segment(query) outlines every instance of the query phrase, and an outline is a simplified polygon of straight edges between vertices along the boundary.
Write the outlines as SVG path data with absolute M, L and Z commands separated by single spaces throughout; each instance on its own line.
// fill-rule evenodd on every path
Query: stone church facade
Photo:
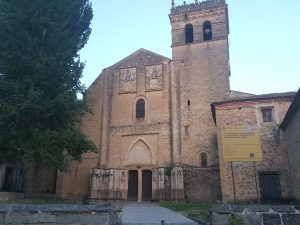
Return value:
M 83 162 L 74 164 L 70 174 L 62 174 L 62 186 L 66 185 L 63 196 L 81 197 L 88 194 L 91 199 L 151 200 L 170 199 L 181 200 L 186 198 L 209 201 L 219 199 L 221 193 L 218 168 L 218 158 L 216 128 L 211 115 L 210 103 L 218 100 L 229 94 L 229 78 L 228 25 L 227 5 L 224 0 L 219 1 L 210 1 L 189 5 L 173 6 L 169 15 L 172 28 L 172 60 L 144 49 L 139 50 L 112 66 L 103 70 L 101 74 L 88 89 L 86 97 L 90 105 L 92 113 L 83 117 L 80 126 L 81 131 L 90 137 L 99 150 L 99 154 L 90 153 L 83 156 Z
M 230 165 L 222 159 L 222 147 L 218 138 L 221 125 L 229 123 L 234 124 L 238 122 L 260 127 L 262 134 L 264 160 L 256 166 L 259 172 L 276 171 L 280 174 L 281 190 L 284 198 L 290 198 L 288 173 L 288 169 L 284 163 L 285 154 L 278 143 L 278 136 L 273 125 L 260 123 L 260 113 L 255 108 L 276 107 L 277 123 L 281 122 L 296 93 L 288 93 L 280 95 L 256 96 L 244 93 L 231 91 L 229 81 L 230 73 L 228 39 L 229 30 L 227 5 L 225 0 L 208 0 L 177 6 L 173 2 L 169 17 L 172 29 L 172 59 L 165 57 L 144 49 L 140 49 L 119 62 L 105 69 L 88 89 L 85 97 L 90 106 L 92 113 L 87 113 L 79 123 L 80 130 L 94 142 L 99 152 L 84 154 L 81 162 L 71 162 L 68 172 L 36 171 L 28 174 L 29 180 L 36 180 L 27 184 L 27 192 L 42 192 L 50 188 L 57 197 L 72 199 L 147 201 L 154 200 L 183 200 L 209 202 L 220 200 L 231 201 L 235 200 L 246 201 L 259 198 L 259 185 L 250 163 L 236 163 L 234 168 L 237 172 L 235 188 L 237 190 L 233 193 Z M 49 177 L 48 182 L 36 182 L 39 176 L 44 177 L 46 173 Z M 240 108 L 245 109 L 241 114 Z

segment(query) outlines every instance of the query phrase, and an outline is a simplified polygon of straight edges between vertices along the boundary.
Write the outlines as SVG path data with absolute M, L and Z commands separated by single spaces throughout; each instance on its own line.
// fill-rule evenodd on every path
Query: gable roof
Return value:
M 124 68 L 137 67 L 141 62 L 145 65 L 151 65 L 160 64 L 167 60 L 170 61 L 171 59 L 161 55 L 145 49 L 141 48 L 118 62 L 105 69 L 104 68 L 98 77 L 97 77 L 87 89 L 88 90 L 92 88 L 100 79 L 102 77 L 103 71 L 108 70 L 106 69 L 111 70 L 120 68 Z
M 234 98 L 230 98 L 220 101 L 211 103 L 211 107 L 212 115 L 215 123 L 216 125 L 216 106 L 225 104 L 230 103 L 236 103 L 243 102 L 267 100 L 280 99 L 292 99 L 295 97 L 296 93 L 297 92 L 285 92 L 283 93 L 274 93 L 258 95 L 252 95 Z
M 109 67 L 109 69 L 112 69 L 126 67 L 134 67 L 138 64 L 142 62 L 142 63 L 150 65 L 159 64 L 167 60 L 172 60 L 162 55 L 161 55 L 148 50 L 141 48 L 118 62 Z
M 288 111 L 285 116 L 280 126 L 281 129 L 286 130 L 291 120 L 297 111 L 300 110 L 300 87 L 293 101 L 288 110 Z

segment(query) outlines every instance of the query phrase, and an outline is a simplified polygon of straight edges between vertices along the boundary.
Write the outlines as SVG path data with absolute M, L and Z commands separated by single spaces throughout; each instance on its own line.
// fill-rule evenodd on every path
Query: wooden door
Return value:
M 152 171 L 150 170 L 144 170 L 142 173 L 142 200 L 145 201 L 151 201 L 152 199 Z
M 259 174 L 260 192 L 261 196 L 261 200 L 266 201 L 276 201 L 280 200 L 281 196 L 280 180 L 278 172 L 272 172 L 274 171 L 270 172 L 260 172 Z
M 137 201 L 138 199 L 138 171 L 134 170 L 130 170 L 129 172 L 128 181 L 128 201 Z

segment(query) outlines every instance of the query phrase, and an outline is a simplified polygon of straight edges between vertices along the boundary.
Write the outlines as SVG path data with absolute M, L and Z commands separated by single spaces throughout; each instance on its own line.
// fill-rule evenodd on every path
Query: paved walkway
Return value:
M 123 208 L 121 217 L 121 221 L 123 225 L 161 225 L 163 220 L 165 225 L 197 225 L 197 223 L 177 213 L 165 208 L 161 207 L 156 204 L 150 203 L 126 203 Z

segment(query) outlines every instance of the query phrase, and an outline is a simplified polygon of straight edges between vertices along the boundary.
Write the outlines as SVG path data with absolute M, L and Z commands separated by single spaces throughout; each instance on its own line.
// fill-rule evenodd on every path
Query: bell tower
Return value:
M 172 56 L 173 60 L 183 62 L 178 76 L 179 82 L 179 100 L 180 110 L 179 121 L 181 146 L 181 163 L 200 167 L 203 164 L 201 160 L 206 158 L 208 167 L 218 164 L 218 155 L 216 143 L 216 129 L 211 114 L 210 104 L 215 101 L 221 100 L 227 97 L 230 89 L 229 82 L 230 71 L 229 62 L 228 36 L 229 32 L 228 17 L 228 8 L 225 0 L 213 0 L 199 1 L 189 4 L 185 2 L 181 5 L 176 6 L 173 0 L 172 1 L 172 7 L 169 16 L 172 29 Z

